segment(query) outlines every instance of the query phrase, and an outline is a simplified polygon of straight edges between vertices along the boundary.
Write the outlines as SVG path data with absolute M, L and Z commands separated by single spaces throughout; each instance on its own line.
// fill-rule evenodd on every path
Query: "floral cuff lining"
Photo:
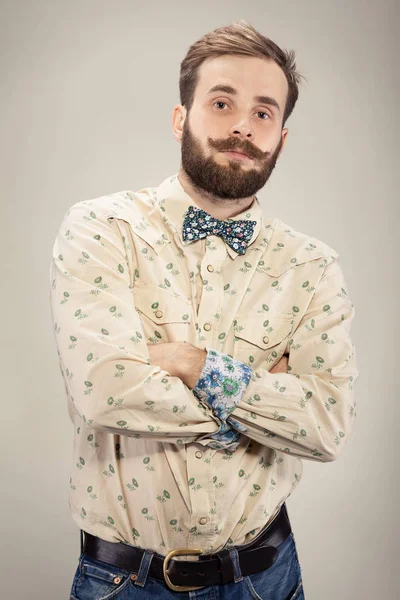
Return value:
M 241 398 L 251 380 L 252 368 L 246 364 L 232 358 L 228 355 L 206 347 L 207 353 L 206 360 L 199 378 L 191 390 L 197 398 L 207 404 L 212 410 L 215 416 L 222 422 L 219 431 L 210 436 L 205 435 L 214 439 L 216 443 L 211 442 L 209 446 L 215 448 L 236 449 L 240 436 L 240 432 L 244 432 L 248 429 L 230 416 Z M 233 432 L 232 427 L 237 430 Z

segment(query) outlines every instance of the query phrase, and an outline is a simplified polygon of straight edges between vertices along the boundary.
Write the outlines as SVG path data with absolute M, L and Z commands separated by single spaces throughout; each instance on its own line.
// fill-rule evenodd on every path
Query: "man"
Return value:
M 275 217 L 263 215 L 256 193 L 267 183 L 289 134 L 284 125 L 297 100 L 299 78 L 293 58 L 243 20 L 211 32 L 192 45 L 182 63 L 180 83 L 181 103 L 173 110 L 173 134 L 181 145 L 180 171 L 157 186 L 117 193 L 76 203 L 66 213 L 55 242 L 51 270 L 51 297 L 55 336 L 75 435 L 70 490 L 70 513 L 81 530 L 81 552 L 71 591 L 71 598 L 150 598 L 197 597 L 193 590 L 223 598 L 304 598 L 301 570 L 285 502 L 301 479 L 303 459 L 325 463 L 337 459 L 352 429 L 355 413 L 353 386 L 358 375 L 349 332 L 354 313 L 336 251 L 318 239 L 296 231 Z

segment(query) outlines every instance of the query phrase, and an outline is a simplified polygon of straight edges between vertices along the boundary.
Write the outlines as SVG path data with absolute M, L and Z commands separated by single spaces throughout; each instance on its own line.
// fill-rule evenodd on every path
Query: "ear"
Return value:
M 283 128 L 282 131 L 282 137 L 281 135 L 282 142 L 282 146 L 279 152 L 278 157 L 279 157 L 282 152 L 285 145 L 287 136 L 288 134 L 288 128 Z
M 176 105 L 173 110 L 172 117 L 172 128 L 174 137 L 177 141 L 181 141 L 183 130 L 184 123 L 186 118 L 186 110 L 184 106 L 180 105 Z

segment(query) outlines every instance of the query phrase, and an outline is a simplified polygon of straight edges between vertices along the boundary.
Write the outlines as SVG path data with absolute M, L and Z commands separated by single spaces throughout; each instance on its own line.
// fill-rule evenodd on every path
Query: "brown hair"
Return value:
M 293 50 L 283 50 L 270 39 L 262 35 L 246 20 L 241 19 L 228 26 L 220 27 L 206 34 L 190 46 L 188 51 L 181 63 L 179 85 L 180 101 L 189 113 L 192 106 L 198 79 L 199 66 L 208 58 L 227 54 L 265 58 L 274 60 L 282 69 L 288 82 L 288 93 L 282 123 L 282 128 L 292 112 L 298 98 L 298 83 L 303 76 L 296 71 L 295 54 Z

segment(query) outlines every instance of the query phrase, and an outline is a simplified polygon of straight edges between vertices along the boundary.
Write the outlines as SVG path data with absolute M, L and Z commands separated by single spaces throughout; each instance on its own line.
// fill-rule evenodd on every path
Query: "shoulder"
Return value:
M 134 192 L 129 190 L 125 190 L 89 199 L 86 199 L 76 202 L 69 207 L 64 216 L 64 219 L 68 219 L 80 217 L 105 219 L 112 218 L 119 218 L 137 221 L 143 215 L 147 214 L 153 205 L 151 192 L 153 188 L 146 188 L 138 192 Z
M 59 234 L 66 236 L 89 236 L 98 238 L 105 235 L 113 229 L 114 219 L 126 222 L 132 230 L 138 233 L 141 237 L 145 237 L 147 231 L 154 235 L 153 230 L 157 223 L 154 216 L 154 202 L 152 193 L 154 188 L 145 188 L 137 192 L 125 190 L 93 198 L 81 200 L 71 205 L 65 213 L 59 227 Z
M 268 243 L 267 253 L 269 256 L 271 268 L 269 274 L 276 276 L 291 268 L 306 262 L 315 261 L 319 260 L 319 264 L 326 265 L 333 261 L 338 259 L 339 254 L 332 246 L 320 239 L 307 233 L 299 231 L 277 218 L 275 218 L 272 227 L 273 230 Z

